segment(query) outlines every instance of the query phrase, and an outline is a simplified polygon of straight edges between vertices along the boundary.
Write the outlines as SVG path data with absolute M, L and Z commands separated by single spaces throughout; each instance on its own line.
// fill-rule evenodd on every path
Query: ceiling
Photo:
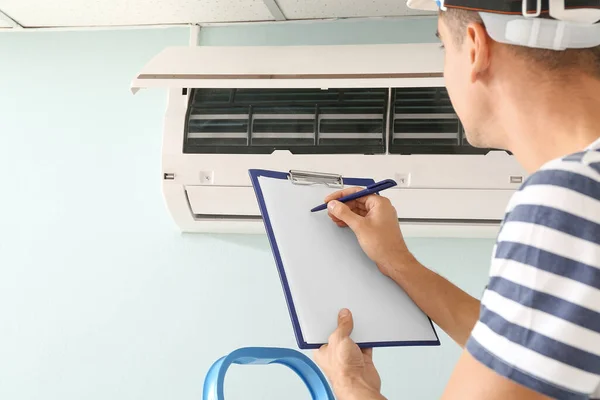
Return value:
M 404 0 L 175 0 L 0 0 L 0 27 L 12 27 L 11 19 L 24 28 L 70 27 L 90 27 L 211 23 L 314 19 L 424 15 L 407 9 Z
M 278 4 L 287 19 L 308 19 L 331 18 L 358 17 L 376 17 L 395 16 L 420 15 L 413 10 L 409 10 L 406 6 L 406 0 L 298 0 L 277 0 Z

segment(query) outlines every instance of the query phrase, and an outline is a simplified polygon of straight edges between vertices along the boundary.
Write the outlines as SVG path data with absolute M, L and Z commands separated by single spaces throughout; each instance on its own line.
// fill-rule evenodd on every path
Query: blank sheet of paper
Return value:
M 340 309 L 347 308 L 353 312 L 355 324 L 352 339 L 359 344 L 409 345 L 413 344 L 432 345 L 440 344 L 429 319 L 395 282 L 381 274 L 377 267 L 363 252 L 353 232 L 347 228 L 340 228 L 329 219 L 327 212 L 311 213 L 311 209 L 322 201 L 333 190 L 323 185 L 306 186 L 293 184 L 289 181 L 261 176 L 259 182 L 275 239 L 304 341 L 310 345 L 325 344 L 337 325 L 337 316 Z

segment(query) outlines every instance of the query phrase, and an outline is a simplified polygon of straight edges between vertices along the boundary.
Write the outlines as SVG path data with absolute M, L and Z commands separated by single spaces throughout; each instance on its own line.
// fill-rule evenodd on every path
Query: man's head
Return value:
M 592 77 L 600 81 L 600 47 L 558 51 L 505 44 L 494 41 L 488 33 L 480 14 L 476 12 L 449 8 L 440 14 L 438 33 L 446 49 L 445 73 L 446 83 L 454 106 L 466 129 L 467 136 L 472 145 L 479 147 L 508 148 L 508 139 L 505 134 L 497 129 L 498 109 L 504 105 L 498 100 L 517 95 L 519 88 L 526 90 L 533 85 L 537 85 L 539 95 L 557 93 L 572 81 L 584 77 Z

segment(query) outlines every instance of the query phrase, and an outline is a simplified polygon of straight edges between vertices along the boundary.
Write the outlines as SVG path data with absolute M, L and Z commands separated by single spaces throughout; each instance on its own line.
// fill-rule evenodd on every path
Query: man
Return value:
M 398 226 L 396 211 L 386 198 L 373 196 L 346 204 L 334 200 L 359 189 L 349 189 L 327 198 L 331 219 L 340 226 L 354 230 L 363 249 L 383 273 L 399 284 L 425 313 L 465 349 L 445 391 L 443 399 L 579 399 L 600 398 L 600 23 L 600 1 L 561 1 L 519 1 L 448 0 L 441 5 L 438 34 L 446 49 L 445 74 L 447 87 L 456 110 L 466 129 L 469 140 L 474 146 L 509 149 L 531 175 L 511 201 L 494 250 L 490 280 L 481 303 L 420 264 L 408 250 Z M 349 309 L 340 311 L 337 329 L 315 356 L 340 400 L 359 399 L 382 399 L 380 378 L 373 364 L 371 349 L 360 349 L 350 338 L 354 323 Z

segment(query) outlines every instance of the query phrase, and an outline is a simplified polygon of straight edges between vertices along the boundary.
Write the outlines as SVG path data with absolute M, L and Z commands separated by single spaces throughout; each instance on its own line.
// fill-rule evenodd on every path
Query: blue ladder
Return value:
M 296 373 L 306 385 L 311 395 L 312 400 L 333 400 L 335 399 L 331 389 L 325 377 L 315 363 L 303 354 L 295 350 L 278 348 L 241 348 L 220 359 L 214 363 L 207 374 L 204 384 L 203 395 L 203 400 L 224 400 L 224 383 L 226 372 L 232 364 L 243 365 L 263 365 L 278 364 L 286 366 Z

